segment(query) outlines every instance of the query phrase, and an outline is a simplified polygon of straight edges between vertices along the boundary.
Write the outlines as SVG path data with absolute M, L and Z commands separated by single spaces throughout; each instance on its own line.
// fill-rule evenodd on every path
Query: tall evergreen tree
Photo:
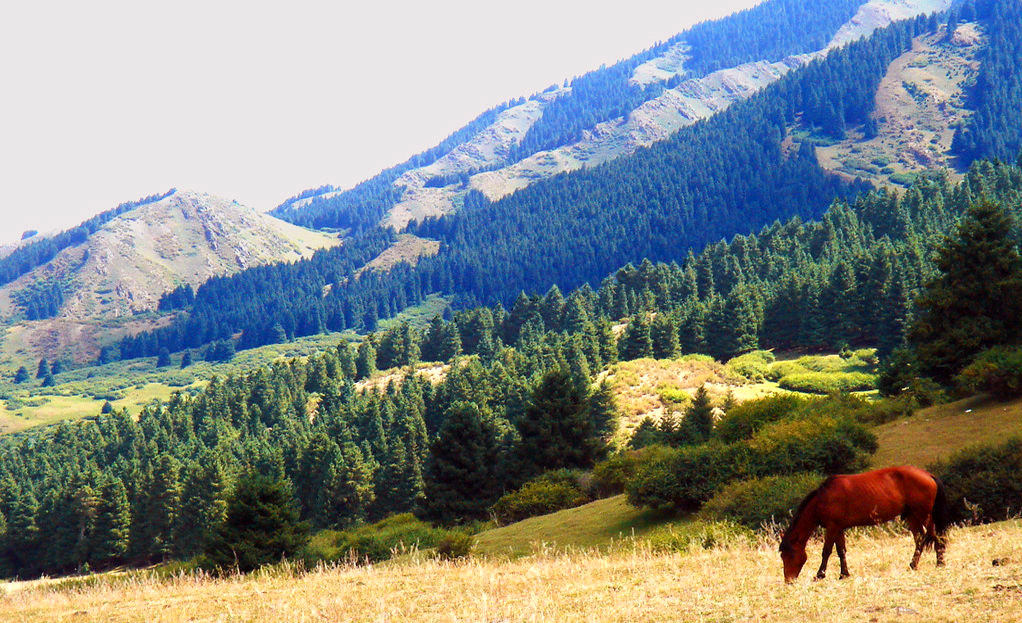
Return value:
M 458 402 L 449 408 L 436 440 L 431 447 L 430 457 L 425 476 L 425 499 L 423 514 L 432 521 L 443 523 L 457 523 L 485 518 L 489 507 L 501 493 L 499 476 L 496 472 L 499 445 L 496 430 L 474 403 Z
M 686 408 L 683 418 L 679 426 L 678 434 L 683 444 L 698 444 L 707 441 L 710 437 L 713 426 L 713 408 L 705 386 L 700 386 L 696 392 L 691 404 Z
M 519 475 L 525 479 L 545 471 L 563 468 L 589 468 L 602 450 L 602 443 L 596 435 L 594 424 L 588 416 L 585 394 L 572 380 L 569 374 L 561 369 L 548 372 L 533 392 L 523 417 L 516 423 L 520 438 L 515 450 Z
M 125 487 L 119 479 L 112 479 L 100 487 L 91 550 L 91 565 L 100 566 L 120 561 L 128 551 L 130 531 L 130 510 Z
M 212 569 L 247 572 L 294 555 L 307 543 L 309 536 L 309 526 L 299 520 L 299 513 L 285 481 L 257 474 L 246 474 L 239 478 L 227 507 L 226 519 L 206 549 L 205 564 Z
M 992 202 L 984 200 L 977 203 L 970 208 L 953 236 L 947 238 L 937 251 L 936 264 L 940 274 L 928 284 L 916 303 L 920 313 L 910 331 L 910 339 L 923 373 L 943 383 L 948 383 L 976 355 L 991 346 L 1017 344 L 1022 340 L 1022 262 L 1012 235 L 1013 220 L 1006 211 Z

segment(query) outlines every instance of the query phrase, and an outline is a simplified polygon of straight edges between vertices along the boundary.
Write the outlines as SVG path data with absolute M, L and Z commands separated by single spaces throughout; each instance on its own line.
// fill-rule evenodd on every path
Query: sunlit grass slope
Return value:
M 220 580 L 187 577 L 171 580 L 133 578 L 61 588 L 59 584 L 11 588 L 0 599 L 0 619 L 27 622 L 244 621 L 301 622 L 324 621 L 550 622 L 799 621 L 851 622 L 856 621 L 1022 621 L 1022 525 L 1015 522 L 952 531 L 947 568 L 936 569 L 930 553 L 915 573 L 907 569 L 912 547 L 906 535 L 852 534 L 847 545 L 852 578 L 813 582 L 807 572 L 794 585 L 784 586 L 775 543 L 767 542 L 689 553 L 655 554 L 641 548 L 616 552 L 530 556 L 512 561 L 478 558 L 456 564 L 426 560 L 371 567 L 331 569 L 300 576 L 273 572 Z M 817 562 L 819 544 L 812 544 L 810 566 Z

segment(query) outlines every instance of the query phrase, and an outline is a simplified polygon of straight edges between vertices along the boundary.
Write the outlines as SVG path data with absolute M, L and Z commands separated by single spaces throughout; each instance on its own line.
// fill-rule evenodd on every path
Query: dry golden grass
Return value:
M 948 568 L 936 569 L 930 554 L 917 573 L 907 570 L 912 545 L 904 535 L 853 535 L 848 544 L 852 579 L 810 582 L 812 559 L 799 582 L 787 587 L 781 582 L 779 558 L 772 543 L 687 554 L 656 554 L 641 550 L 605 555 L 586 553 L 531 557 L 510 562 L 479 559 L 458 563 L 423 561 L 368 568 L 338 568 L 296 577 L 268 574 L 221 580 L 187 577 L 168 581 L 134 580 L 79 589 L 34 586 L 0 596 L 0 617 L 5 621 L 119 621 L 263 621 L 286 622 L 327 621 L 565 622 L 716 621 L 1022 621 L 1022 524 L 1007 523 L 952 532 Z M 810 553 L 815 558 L 820 547 L 816 543 Z

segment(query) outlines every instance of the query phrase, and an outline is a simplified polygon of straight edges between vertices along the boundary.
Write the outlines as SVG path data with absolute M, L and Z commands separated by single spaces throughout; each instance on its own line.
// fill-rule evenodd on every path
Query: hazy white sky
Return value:
M 349 186 L 432 145 L 488 107 L 630 55 L 695 23 L 754 5 L 758 0 L 627 0 L 516 0 L 497 3 L 477 0 L 324 2 L 292 1 L 278 3 L 177 0 L 173 2 L 78 0 L 39 2 L 5 2 L 0 15 L 0 241 L 16 240 L 25 229 L 62 229 L 121 202 L 175 187 L 207 191 L 265 210 L 303 189 L 326 184 Z

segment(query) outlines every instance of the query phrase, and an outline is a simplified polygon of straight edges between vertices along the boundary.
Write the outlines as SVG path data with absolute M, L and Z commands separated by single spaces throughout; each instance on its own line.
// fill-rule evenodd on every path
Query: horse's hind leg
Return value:
M 927 540 L 933 544 L 936 555 L 936 566 L 941 567 L 945 565 L 946 536 L 937 534 L 935 526 L 932 519 L 928 525 L 928 535 Z
M 841 570 L 840 576 L 841 580 L 850 576 L 846 561 L 846 543 L 844 530 L 838 533 L 836 540 L 836 548 L 840 563 Z
M 920 558 L 927 542 L 926 532 L 923 527 L 922 523 L 916 518 L 911 516 L 906 518 L 906 522 L 912 533 L 915 544 L 915 551 L 909 567 L 913 570 L 917 569 Z
M 837 537 L 840 532 L 838 530 L 828 527 L 825 534 L 825 540 L 822 555 L 821 565 L 816 575 L 816 579 L 825 579 L 826 571 L 827 564 Z

